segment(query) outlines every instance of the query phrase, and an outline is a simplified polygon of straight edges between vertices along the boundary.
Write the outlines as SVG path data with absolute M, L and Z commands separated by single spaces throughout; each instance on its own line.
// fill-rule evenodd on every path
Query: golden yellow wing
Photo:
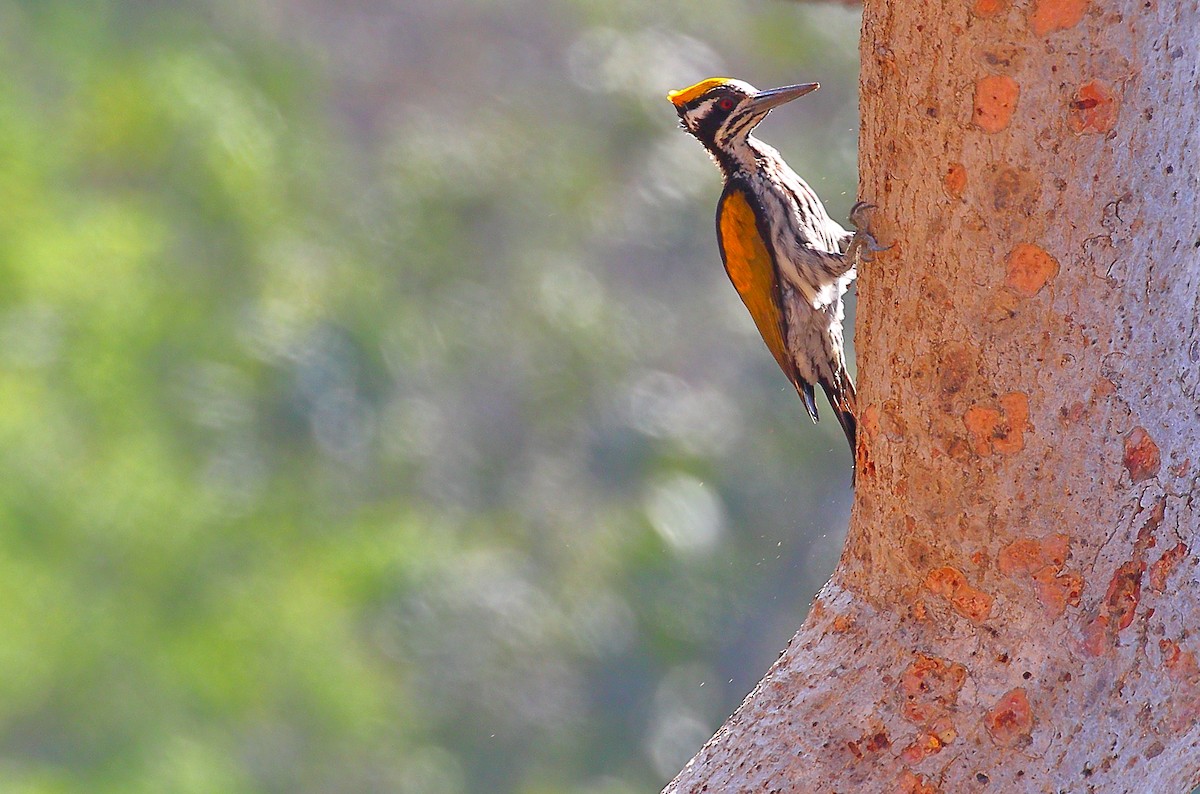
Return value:
M 717 220 L 718 240 L 725 269 L 751 315 L 762 337 L 783 371 L 795 384 L 794 365 L 785 345 L 785 321 L 780 303 L 780 287 L 776 270 L 770 254 L 760 234 L 752 205 L 743 190 L 735 187 L 726 191 L 718 207 Z

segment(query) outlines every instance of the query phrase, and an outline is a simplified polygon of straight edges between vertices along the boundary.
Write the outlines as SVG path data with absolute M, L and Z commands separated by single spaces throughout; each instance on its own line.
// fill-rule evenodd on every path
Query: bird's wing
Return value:
M 786 345 L 786 318 L 782 309 L 781 287 L 776 266 L 762 236 L 751 199 L 744 188 L 731 184 L 723 194 L 717 210 L 717 232 L 722 258 L 728 275 L 751 315 L 763 339 L 783 371 L 798 389 L 795 367 Z

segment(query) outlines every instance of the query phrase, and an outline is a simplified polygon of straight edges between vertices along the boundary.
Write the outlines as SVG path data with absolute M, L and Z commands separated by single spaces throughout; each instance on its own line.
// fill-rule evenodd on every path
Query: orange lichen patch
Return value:
M 1167 671 L 1169 677 L 1175 684 L 1175 696 L 1166 703 L 1166 709 L 1172 713 L 1171 727 L 1175 730 L 1185 730 L 1193 728 L 1200 715 L 1200 669 L 1195 652 L 1191 650 L 1183 650 L 1175 640 L 1164 638 L 1159 641 L 1159 646 L 1162 657 L 1162 665 Z
M 992 596 L 973 588 L 969 588 L 952 597 L 951 603 L 955 610 L 965 617 L 977 623 L 984 621 L 990 616 L 993 602 Z
M 1075 133 L 1104 133 L 1112 129 L 1116 122 L 1119 110 L 1118 96 L 1105 84 L 1095 80 L 1079 87 L 1069 105 L 1069 124 Z
M 1013 542 L 1001 550 L 997 564 L 1001 573 L 1012 578 L 1028 577 L 1032 582 L 1036 596 L 1046 609 L 1047 615 L 1053 620 L 1064 613 L 1067 606 L 1078 606 L 1082 595 L 1083 578 L 1075 572 L 1062 572 L 1069 552 L 1069 536 L 1058 534 L 1040 539 L 1024 538 Z
M 1058 568 L 1048 565 L 1031 574 L 1037 598 L 1045 608 L 1047 616 L 1053 620 L 1063 615 L 1068 606 L 1079 606 L 1084 585 L 1084 581 L 1081 575 L 1075 572 L 1060 573 Z
M 909 699 L 921 698 L 942 700 L 955 697 L 957 692 L 965 684 L 967 670 L 962 664 L 917 652 L 914 659 L 901 675 L 900 680 L 901 692 Z
M 1141 596 L 1142 579 L 1147 567 L 1145 560 L 1148 550 L 1156 545 L 1154 534 L 1165 518 L 1166 500 L 1164 495 L 1149 510 L 1146 519 L 1138 531 L 1134 545 L 1133 558 L 1120 566 L 1112 576 L 1105 596 L 1091 620 L 1082 630 L 1081 644 L 1084 650 L 1091 655 L 1099 655 L 1115 645 L 1118 633 L 1132 624 Z
M 1183 651 L 1176 641 L 1169 639 L 1163 639 L 1158 643 L 1163 657 L 1163 666 L 1175 676 L 1193 684 L 1200 682 L 1200 665 L 1194 651 Z
M 1142 574 L 1146 571 L 1145 562 L 1131 561 L 1120 566 L 1111 581 L 1105 599 L 1105 606 L 1112 619 L 1114 630 L 1118 632 L 1131 625 L 1140 599 Z
M 1125 440 L 1123 462 L 1132 479 L 1134 484 L 1155 476 L 1159 471 L 1161 464 L 1160 452 L 1156 444 L 1144 428 L 1139 426 L 1129 433 Z
M 992 17 L 998 14 L 1007 7 L 1007 0 L 976 0 L 973 6 L 972 10 L 975 15 L 984 18 Z
M 955 162 L 950 164 L 946 173 L 943 184 L 946 192 L 950 197 L 957 199 L 961 198 L 965 190 L 968 180 L 966 168 L 963 164 Z
M 867 752 L 877 752 L 891 748 L 891 743 L 889 737 L 885 730 L 880 729 L 868 736 L 864 737 L 861 743 L 864 748 Z
M 863 409 L 858 423 L 859 433 L 858 443 L 855 452 L 855 468 L 857 473 L 868 478 L 873 477 L 876 469 L 870 453 L 871 439 L 878 436 L 879 430 L 880 407 L 876 404 L 872 404 Z
M 864 432 L 871 435 L 877 434 L 879 430 L 880 408 L 879 404 L 870 404 L 864 408 L 859 419 L 859 433 Z
M 935 569 L 928 574 L 924 583 L 925 588 L 935 595 L 941 596 L 947 599 L 955 611 L 975 622 L 981 622 L 990 616 L 993 600 L 992 596 L 970 585 L 964 574 L 952 567 L 947 566 Z
M 868 478 L 874 478 L 876 471 L 876 467 L 866 444 L 860 442 L 858 446 L 855 463 L 856 471 L 857 475 Z
M 964 415 L 964 423 L 972 438 L 972 446 L 976 454 L 983 456 L 990 455 L 993 450 L 991 440 L 1003 423 L 1003 418 L 999 409 L 977 405 L 969 408 Z
M 1045 563 L 1042 541 L 1031 538 L 1025 538 L 1015 541 L 1002 549 L 998 558 L 998 567 L 1001 573 L 1007 576 L 1012 576 L 1018 573 L 1028 573 Z
M 1080 22 L 1088 5 L 1088 0 L 1038 0 L 1030 20 L 1030 25 L 1036 36 L 1044 36 L 1053 31 L 1067 29 L 1074 26 Z
M 1001 396 L 999 401 L 1011 431 L 1007 436 L 992 439 L 995 450 L 1004 454 L 1011 454 L 1020 450 L 1024 447 L 1023 436 L 1024 430 L 1029 427 L 1029 410 L 1028 395 L 1018 392 L 1013 392 Z
M 1024 432 L 1028 427 L 1028 397 L 1023 393 L 1015 392 L 1001 396 L 999 409 L 984 405 L 974 405 L 964 413 L 964 422 L 971 436 L 972 447 L 976 454 L 987 457 L 995 452 L 1007 455 L 1020 451 L 1024 446 Z
M 907 764 L 915 764 L 939 752 L 944 747 L 944 743 L 937 735 L 920 732 L 914 742 L 900 752 L 900 759 Z
M 1185 477 L 1190 467 L 1190 458 L 1185 458 L 1182 462 L 1170 468 L 1171 473 L 1178 477 Z
M 1094 656 L 1099 655 L 1115 644 L 1117 634 L 1132 624 L 1140 600 L 1142 576 L 1146 568 L 1146 564 L 1138 559 L 1122 564 L 1114 574 L 1098 613 L 1083 630 L 1082 644 L 1085 651 Z
M 1008 577 L 1017 574 L 1029 574 L 1046 566 L 1052 566 L 1056 571 L 1062 569 L 1069 552 L 1070 538 L 1063 534 L 1055 534 L 1041 539 L 1023 538 L 1013 542 L 1000 551 L 997 563 L 1000 572 Z
M 1187 554 L 1187 546 L 1181 542 L 1174 547 L 1164 552 L 1162 556 L 1150 567 L 1148 588 L 1159 593 L 1165 592 L 1167 582 L 1179 561 Z
M 1091 656 L 1101 656 L 1112 644 L 1112 638 L 1108 632 L 1109 620 L 1107 615 L 1099 614 L 1082 629 L 1082 635 L 1080 641 L 1080 645 L 1084 652 Z
M 1006 282 L 1007 286 L 1022 297 L 1033 297 L 1059 272 L 1059 264 L 1057 260 L 1037 245 L 1022 243 L 1014 248 L 1008 256 Z
M 990 75 L 980 79 L 976 86 L 974 102 L 974 121 L 984 132 L 993 133 L 1001 131 L 1008 126 L 1016 107 L 1019 96 L 1019 86 L 1016 81 L 1006 75 Z
M 926 776 L 916 774 L 907 769 L 902 769 L 894 787 L 888 790 L 888 794 L 941 794 L 940 790 Z
M 952 729 L 949 719 L 949 712 L 957 701 L 957 694 L 966 681 L 966 668 L 958 663 L 917 653 L 914 660 L 901 675 L 899 682 L 900 693 L 903 698 L 902 715 L 906 720 L 939 735 Z
M 1150 509 L 1150 513 L 1143 525 L 1139 530 L 1135 546 L 1135 553 L 1140 558 L 1144 556 L 1145 550 L 1156 545 L 1153 534 L 1161 525 L 1165 515 L 1166 502 L 1165 496 L 1159 498 Z
M 891 747 L 891 742 L 885 730 L 879 728 L 855 740 L 848 740 L 844 745 L 856 762 L 861 761 L 869 756 L 877 754 Z
M 830 629 L 833 633 L 845 633 L 851 630 L 855 626 L 856 620 L 851 616 L 842 614 L 835 617 L 831 624 Z
M 984 719 L 985 728 L 997 744 L 1004 747 L 1010 747 L 1029 738 L 1032 730 L 1033 716 L 1024 688 L 1015 688 L 1004 695 L 987 714 Z
M 875 462 L 871 458 L 871 439 L 877 438 L 880 433 L 880 407 L 874 403 L 863 409 L 863 415 L 858 418 L 858 449 L 854 450 L 854 470 L 867 477 L 875 477 Z

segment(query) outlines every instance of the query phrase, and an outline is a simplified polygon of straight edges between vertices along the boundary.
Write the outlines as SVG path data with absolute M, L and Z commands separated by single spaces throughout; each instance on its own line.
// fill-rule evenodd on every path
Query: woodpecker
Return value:
M 677 110 L 681 126 L 702 143 L 723 174 L 724 186 L 716 213 L 717 238 L 725 269 L 777 363 L 797 390 L 812 421 L 819 421 L 813 385 L 821 385 L 854 454 L 856 444 L 855 387 L 846 369 L 843 336 L 843 296 L 856 274 L 855 265 L 862 249 L 879 250 L 866 231 L 851 233 L 831 219 L 817 194 L 785 163 L 778 151 L 751 135 L 752 130 L 775 108 L 820 88 L 816 82 L 759 91 L 744 81 L 712 77 L 666 96 Z M 857 229 L 870 205 L 859 202 L 851 212 L 851 222 Z

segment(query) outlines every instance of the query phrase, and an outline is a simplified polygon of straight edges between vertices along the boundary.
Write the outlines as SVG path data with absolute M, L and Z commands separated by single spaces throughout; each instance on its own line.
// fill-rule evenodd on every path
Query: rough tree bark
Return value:
M 849 535 L 840 564 L 789 647 L 742 706 L 668 787 L 666 792 L 1185 792 L 1200 782 L 1200 182 L 1200 13 L 1195 0 L 965 0 L 947 3 L 867 0 L 862 35 L 862 196 L 877 203 L 874 232 L 893 246 L 860 272 L 858 325 L 860 429 L 857 490 Z

